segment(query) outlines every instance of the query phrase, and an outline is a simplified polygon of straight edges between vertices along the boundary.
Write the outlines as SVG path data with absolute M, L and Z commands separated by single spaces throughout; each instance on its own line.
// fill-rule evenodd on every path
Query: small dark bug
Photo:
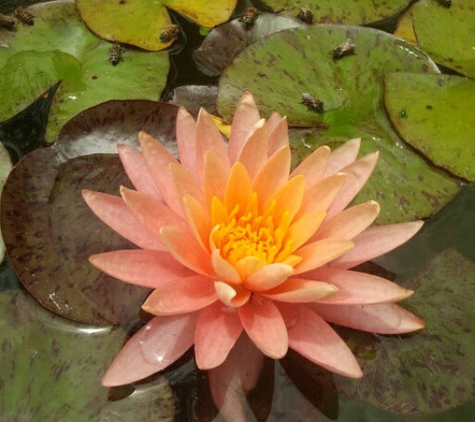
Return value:
M 302 96 L 302 100 L 301 104 L 303 104 L 310 110 L 319 113 L 323 113 L 324 111 L 324 103 L 320 100 L 308 93 L 303 93 Z
M 179 31 L 179 27 L 173 24 L 163 29 L 160 35 L 160 41 L 164 43 L 172 42 L 176 40 L 178 37 Z
M 4 28 L 6 29 L 13 30 L 15 27 L 15 20 L 10 16 L 2 14 L 0 14 L 0 28 Z
M 297 19 L 301 20 L 303 22 L 308 24 L 312 24 L 313 22 L 314 16 L 311 10 L 305 7 L 301 7 L 299 12 L 297 16 Z
M 246 12 L 246 14 L 242 17 L 240 19 L 246 29 L 249 29 L 253 27 L 259 15 L 254 7 L 249 7 Z
M 110 48 L 109 53 L 109 60 L 113 66 L 116 66 L 122 60 L 122 49 L 118 42 L 114 42 Z
M 402 109 L 401 109 L 400 113 L 400 117 L 402 118 L 406 118 L 407 116 L 407 112 L 405 108 L 404 108 Z
M 355 54 L 355 45 L 347 41 L 342 44 L 338 46 L 333 50 L 331 52 L 333 59 L 334 60 L 338 60 L 346 56 L 350 55 Z
M 438 0 L 438 3 L 448 8 L 451 6 L 452 2 L 451 0 Z
M 22 7 L 21 8 L 20 6 L 15 8 L 14 13 L 15 17 L 20 21 L 25 24 L 30 25 L 34 25 L 34 15 L 32 14 Z

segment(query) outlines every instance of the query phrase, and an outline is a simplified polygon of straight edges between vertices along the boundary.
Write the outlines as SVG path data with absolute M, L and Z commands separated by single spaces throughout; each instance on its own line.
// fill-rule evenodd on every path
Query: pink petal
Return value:
M 262 354 L 249 339 L 247 335 L 243 334 L 240 337 L 226 359 L 223 364 L 213 369 L 209 370 L 209 380 L 211 393 L 216 406 L 227 422 L 249 422 L 246 416 L 245 408 L 247 407 L 246 397 L 249 392 L 256 386 L 262 369 L 264 356 Z
M 229 163 L 228 152 L 223 138 L 216 125 L 208 113 L 202 108 L 199 113 L 197 121 L 196 134 L 196 165 L 198 181 L 203 182 L 203 173 L 205 156 L 208 151 L 212 151 L 222 163 L 229 167 Z
M 204 250 L 209 251 L 210 248 L 209 243 L 209 238 L 211 230 L 211 224 L 209 212 L 204 207 L 201 202 L 191 195 L 185 195 L 183 198 L 183 206 L 190 230 Z
M 242 148 L 238 160 L 244 164 L 252 181 L 266 160 L 267 154 L 268 139 L 266 129 L 264 125 L 265 120 L 261 119 L 253 128 Z
M 107 274 L 128 283 L 134 284 L 146 287 L 157 288 L 160 284 L 191 275 L 193 273 L 183 266 L 172 257 L 168 252 L 164 252 L 143 250 L 120 250 L 93 255 L 89 258 L 90 262 L 96 267 Z
M 346 167 L 341 170 L 346 176 L 345 183 L 329 208 L 327 218 L 329 218 L 343 210 L 355 197 L 363 187 L 371 175 L 376 165 L 378 157 L 378 152 L 367 155 Z
M 155 184 L 146 166 L 145 160 L 142 153 L 131 146 L 120 144 L 117 147 L 119 156 L 123 166 L 129 178 L 137 190 L 143 193 L 151 196 L 162 202 L 163 198 L 159 190 Z
M 266 355 L 274 359 L 280 359 L 287 353 L 288 347 L 288 340 L 287 329 L 280 313 L 276 306 L 270 300 L 254 295 L 251 301 L 238 308 L 239 316 L 246 332 L 255 345 Z
M 321 317 L 330 322 L 368 332 L 383 334 L 397 334 L 415 331 L 424 328 L 425 324 L 422 320 L 402 307 L 394 303 L 382 304 L 360 305 L 344 305 L 322 304 L 311 304 L 311 306 Z
M 314 151 L 303 161 L 299 165 L 292 173 L 291 178 L 297 175 L 301 175 L 305 176 L 307 189 L 311 187 L 323 177 L 330 155 L 330 148 L 327 146 L 323 146 L 318 148 Z
M 331 218 L 324 221 L 312 239 L 313 240 L 321 239 L 330 237 L 348 239 L 352 239 L 363 231 L 374 222 L 380 211 L 380 207 L 378 203 L 374 201 L 370 201 L 365 203 L 354 206 L 343 211 Z
M 286 282 L 274 289 L 273 289 L 260 294 L 274 301 L 279 301 L 291 303 L 298 303 L 317 302 L 331 295 L 335 295 L 338 291 L 336 287 L 328 283 L 310 280 L 293 278 L 289 278 Z
M 357 138 L 350 140 L 332 152 L 329 158 L 328 164 L 323 177 L 327 177 L 341 171 L 345 167 L 349 165 L 355 161 L 357 157 L 360 148 L 361 142 L 361 138 Z
M 251 92 L 245 92 L 242 96 L 236 108 L 231 128 L 231 132 L 229 140 L 229 146 L 228 150 L 230 163 L 231 165 L 237 160 L 245 141 L 251 128 L 260 120 L 260 115 Z
M 285 264 L 277 263 L 273 263 L 263 267 L 248 276 L 244 283 L 245 287 L 254 292 L 262 292 L 276 287 L 283 283 L 293 272 L 293 267 Z
M 188 349 L 193 345 L 194 335 L 194 327 L 198 314 L 188 314 L 183 316 L 163 317 L 156 317 L 132 337 L 121 350 L 111 365 L 102 379 L 101 384 L 107 387 L 117 386 L 134 382 L 140 380 L 164 369 L 179 358 Z M 150 342 L 144 347 L 156 348 L 157 353 L 161 355 L 162 359 L 155 359 L 151 362 L 145 360 L 142 350 L 142 338 L 145 331 L 153 331 L 158 334 L 156 341 Z
M 212 253 L 212 262 L 214 270 L 218 279 L 227 283 L 234 284 L 241 284 L 241 277 L 237 271 L 229 262 L 222 258 L 218 249 L 215 249 Z
M 294 269 L 294 274 L 299 274 L 310 271 L 327 263 L 343 255 L 353 248 L 354 244 L 351 240 L 334 238 L 329 238 L 306 244 L 295 252 L 295 254 L 303 258 L 301 262 L 296 265 Z
M 230 307 L 239 307 L 243 305 L 249 301 L 251 295 L 250 291 L 239 285 L 231 285 L 222 281 L 215 281 L 214 285 L 218 298 L 226 305 Z
M 341 269 L 345 269 L 354 267 L 362 263 L 384 254 L 396 248 L 407 241 L 417 233 L 423 225 L 423 221 L 416 221 L 412 222 L 384 226 L 372 227 L 366 230 L 353 239 L 356 247 L 343 256 L 330 263 L 329 266 Z
M 174 257 L 185 266 L 198 273 L 206 276 L 213 277 L 215 276 L 214 270 L 211 264 L 211 257 L 192 236 L 182 231 L 178 228 L 174 226 L 165 226 L 160 229 L 160 234 L 163 242 Z
M 280 305 L 285 322 L 288 326 L 289 342 L 289 347 L 293 349 L 309 360 L 335 373 L 352 378 L 359 378 L 363 375 L 358 363 L 352 352 L 345 343 L 331 327 L 318 315 L 308 307 L 303 305 Z
M 195 336 L 195 355 L 198 368 L 202 370 L 206 370 L 214 368 L 222 364 L 240 336 L 243 330 L 239 317 L 236 311 L 232 310 L 225 306 L 213 306 L 202 310 L 197 321 Z
M 148 170 L 155 184 L 160 191 L 166 204 L 179 215 L 183 215 L 181 199 L 177 194 L 174 181 L 168 167 L 170 163 L 178 163 L 173 156 L 162 144 L 146 133 L 142 131 L 139 134 L 140 143 Z
M 116 232 L 136 245 L 143 249 L 162 250 L 166 249 L 162 242 L 151 234 L 139 221 L 127 207 L 122 198 L 107 194 L 83 189 L 82 194 L 84 199 L 93 212 L 106 224 Z
M 195 178 L 183 168 L 180 164 L 170 163 L 169 168 L 173 179 L 175 183 L 177 194 L 178 197 L 182 198 L 186 195 L 191 195 L 204 204 L 204 196 L 201 187 L 197 182 Z
M 404 288 L 386 279 L 373 275 L 360 272 L 343 270 L 337 270 L 329 268 L 321 268 L 302 275 L 308 279 L 324 281 L 337 287 L 339 292 L 329 297 L 324 298 L 320 303 L 331 304 L 372 304 L 394 302 L 399 301 L 408 297 L 413 294 L 413 291 Z
M 214 286 L 214 281 L 207 277 L 198 275 L 177 279 L 167 283 L 160 283 L 154 291 L 149 296 L 141 308 L 147 312 L 156 315 L 170 315 L 188 313 L 198 310 L 210 305 L 218 300 Z
M 189 228 L 186 222 L 166 205 L 149 196 L 122 186 L 120 190 L 123 199 L 125 203 L 130 210 L 145 228 L 159 240 L 160 236 L 159 232 L 161 227 L 172 225 L 178 227 L 184 231 L 189 232 Z
M 177 147 L 181 163 L 184 169 L 197 178 L 196 161 L 196 145 L 195 141 L 196 137 L 196 122 L 189 112 L 184 107 L 180 107 L 177 114 L 176 129 Z
M 267 156 L 270 157 L 276 152 L 283 147 L 289 147 L 288 124 L 287 117 L 283 117 L 278 123 L 273 130 L 268 132 L 269 134 L 268 147 Z M 269 131 L 271 124 L 269 119 L 266 126 Z
M 266 121 L 266 127 L 269 137 L 276 128 L 281 121 L 282 120 L 282 116 L 277 112 L 273 111 L 269 117 Z
M 225 193 L 230 170 L 224 163 L 222 163 L 212 151 L 208 151 L 205 156 L 204 171 L 203 180 L 205 200 L 209 208 L 211 208 L 211 203 L 214 196 L 218 197 L 222 201 L 224 201 Z
M 180 357 L 193 345 L 195 328 L 199 312 L 189 313 L 189 314 L 169 316 L 162 316 L 156 317 L 146 324 L 139 332 L 139 337 L 140 347 L 144 360 L 148 363 L 153 365 L 160 364 L 166 368 Z

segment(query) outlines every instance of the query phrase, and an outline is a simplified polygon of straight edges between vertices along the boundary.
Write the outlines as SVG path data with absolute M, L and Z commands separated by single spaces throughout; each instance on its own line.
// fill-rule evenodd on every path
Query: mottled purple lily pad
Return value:
M 284 16 L 266 13 L 259 13 L 252 26 L 246 26 L 244 22 L 239 18 L 219 26 L 212 30 L 210 34 L 206 37 L 202 44 L 195 52 L 195 57 L 198 62 L 210 70 L 218 74 L 222 73 L 226 67 L 230 65 L 234 58 L 249 45 L 254 42 L 276 32 L 305 25 L 303 23 L 294 19 Z
M 2 421 L 116 421 L 119 414 L 121 422 L 144 421 L 157 421 L 170 422 L 174 420 L 174 403 L 172 391 L 164 377 L 156 378 L 145 386 L 141 385 L 131 386 L 122 399 L 115 398 L 108 389 L 100 386 L 100 378 L 126 338 L 126 333 L 120 329 L 88 326 L 63 319 L 42 308 L 26 291 L 6 291 L 0 294 L 0 342 L 2 346 L 2 358 L 0 362 L 0 413 Z
M 168 104 L 138 100 L 134 101 L 110 101 L 82 112 L 65 125 L 60 133 L 58 141 L 51 147 L 33 151 L 22 159 L 13 170 L 5 184 L 1 205 L 1 220 L 7 252 L 13 266 L 25 286 L 39 302 L 54 312 L 71 319 L 93 324 L 108 324 L 138 320 L 141 306 L 149 290 L 117 281 L 93 268 L 88 261 L 89 255 L 109 250 L 135 247 L 106 226 L 91 212 L 82 199 L 80 191 L 84 188 L 117 194 L 120 185 L 130 185 L 117 156 L 113 154 L 117 143 L 137 144 L 139 131 L 144 130 L 171 145 L 174 140 L 176 107 Z

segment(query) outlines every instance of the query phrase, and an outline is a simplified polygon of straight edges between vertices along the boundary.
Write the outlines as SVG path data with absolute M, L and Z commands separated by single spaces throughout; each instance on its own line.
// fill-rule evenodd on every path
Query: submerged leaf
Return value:
M 55 96 L 47 129 L 47 140 L 53 141 L 62 125 L 81 110 L 110 99 L 131 99 L 135 98 L 156 100 L 165 85 L 169 67 L 169 61 L 166 53 L 149 53 L 123 48 L 122 60 L 114 67 L 109 60 L 111 44 L 94 37 L 81 21 L 73 1 L 66 0 L 39 4 L 27 9 L 35 15 L 34 26 L 20 25 L 15 32 L 2 31 L 2 40 L 11 46 L 7 49 L 2 49 L 0 57 L 0 97 L 10 99 L 0 103 L 0 121 L 11 117 L 60 80 L 62 82 Z
M 123 396 L 111 400 L 111 392 L 100 385 L 100 378 L 127 335 L 120 329 L 103 328 L 73 323 L 56 316 L 39 306 L 31 296 L 22 291 L 8 291 L 0 293 L 0 327 L 2 350 L 2 358 L 0 364 L 0 384 L 2 388 L 2 398 L 0 402 L 0 413 L 3 421 L 23 420 L 28 421 L 99 421 L 115 420 L 118 413 L 122 422 L 143 421 L 174 421 L 174 403 L 172 391 L 163 376 L 144 386 L 135 386 L 128 389 Z
M 462 77 L 446 75 L 428 75 L 400 73 L 386 75 L 385 84 L 385 103 L 390 119 L 400 135 L 407 142 L 420 151 L 434 163 L 449 170 L 454 174 L 475 182 L 475 81 Z M 405 110 L 405 115 L 401 117 L 401 110 Z
M 131 244 L 108 228 L 94 216 L 82 199 L 80 192 L 85 188 L 117 194 L 119 184 L 130 185 L 117 156 L 109 155 L 115 153 L 117 142 L 138 145 L 137 132 L 143 129 L 159 139 L 174 140 L 176 106 L 146 101 L 112 101 L 82 112 L 68 123 L 61 132 L 58 142 L 51 147 L 34 151 L 23 158 L 14 169 L 6 183 L 1 205 L 2 227 L 9 257 L 12 264 L 25 286 L 39 302 L 53 311 L 68 318 L 88 323 L 101 324 L 135 321 L 139 318 L 140 308 L 149 290 L 117 281 L 96 270 L 87 260 L 91 254 L 113 249 L 132 248 Z
M 243 90 L 251 90 L 264 116 L 275 110 L 288 117 L 289 125 L 309 128 L 293 131 L 291 136 L 294 151 L 301 160 L 319 145 L 328 144 L 333 148 L 351 138 L 362 137 L 362 152 L 367 153 L 379 150 L 380 154 L 377 176 L 370 179 L 358 200 L 363 201 L 373 199 L 380 202 L 382 211 L 378 219 L 379 223 L 407 221 L 428 216 L 446 204 L 458 191 L 458 186 L 454 179 L 440 170 L 433 168 L 404 144 L 392 127 L 383 105 L 383 77 L 387 72 L 404 71 L 423 73 L 436 73 L 437 69 L 431 60 L 423 53 L 398 38 L 374 29 L 357 27 L 329 25 L 316 25 L 312 27 L 286 30 L 255 42 L 242 52 L 226 70 L 221 78 L 218 93 L 218 110 L 228 120 Z M 353 53 L 334 60 L 332 51 L 346 41 L 354 45 Z M 321 112 L 308 105 L 308 96 L 323 103 Z
M 189 18 L 201 26 L 210 28 L 228 20 L 238 0 L 191 0 L 96 0 L 77 0 L 77 6 L 82 18 L 91 30 L 102 38 L 136 46 L 142 49 L 154 51 L 169 47 L 179 37 L 179 28 L 174 25 L 167 10 L 167 7 Z

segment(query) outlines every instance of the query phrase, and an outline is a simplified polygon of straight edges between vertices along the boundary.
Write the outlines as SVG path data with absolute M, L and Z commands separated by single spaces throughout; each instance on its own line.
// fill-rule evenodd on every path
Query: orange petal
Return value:
M 371 175 L 376 165 L 378 158 L 378 152 L 371 154 L 369 154 L 342 169 L 342 173 L 346 174 L 346 179 L 344 184 L 328 210 L 328 218 L 342 211 L 350 203 L 363 187 Z
M 247 138 L 249 131 L 260 119 L 259 111 L 258 110 L 253 97 L 251 93 L 247 91 L 242 96 L 238 104 L 237 105 L 231 127 L 231 132 L 229 140 L 229 149 L 228 147 L 230 163 L 233 164 L 238 158 L 242 148 L 242 146 Z
M 215 272 L 218 279 L 227 283 L 232 284 L 241 284 L 241 278 L 239 274 L 234 267 L 230 264 L 225 259 L 221 257 L 219 249 L 215 249 L 212 253 L 212 261 Z
M 236 263 L 235 267 L 238 272 L 240 276 L 241 280 L 247 279 L 250 274 L 252 274 L 267 265 L 266 261 L 257 257 L 253 256 L 248 256 L 243 258 Z
M 141 192 L 151 196 L 162 202 L 163 198 L 159 190 L 155 184 L 146 166 L 145 160 L 142 153 L 129 145 L 119 144 L 117 147 L 119 156 L 126 173 L 136 189 Z
M 177 261 L 170 253 L 166 252 L 143 250 L 117 250 L 90 256 L 89 261 L 97 268 L 109 275 L 128 283 L 139 285 L 145 287 L 155 288 L 164 283 L 191 275 L 193 273 Z
M 229 177 L 225 195 L 225 205 L 228 211 L 231 212 L 237 204 L 241 212 L 245 210 L 252 194 L 252 188 L 250 179 L 246 169 L 242 163 L 236 162 L 233 166 Z
M 176 187 L 177 195 L 178 197 L 182 198 L 186 195 L 192 195 L 201 202 L 204 203 L 204 196 L 201 187 L 197 184 L 195 179 L 179 164 L 175 163 L 170 163 L 169 168 Z
M 252 181 L 266 160 L 267 156 L 268 138 L 265 126 L 264 127 L 265 120 L 261 119 L 253 128 L 249 136 L 243 146 L 240 154 L 238 160 L 243 163 L 247 170 L 250 178 Z
M 229 307 L 217 306 L 213 306 L 202 310 L 197 321 L 195 336 L 195 354 L 197 366 L 202 370 L 206 370 L 214 368 L 222 364 L 226 359 L 230 351 L 242 333 L 243 328 L 237 312 L 230 312 Z
M 287 353 L 288 347 L 288 338 L 287 329 L 281 314 L 273 302 L 265 298 L 254 295 L 252 300 L 245 305 L 238 308 L 238 313 L 245 330 L 248 335 L 255 345 L 267 356 L 274 359 L 280 359 Z
M 330 283 L 338 288 L 338 294 L 324 299 L 320 303 L 337 304 L 371 304 L 395 302 L 402 300 L 412 295 L 413 291 L 404 288 L 386 279 L 373 275 L 355 271 L 339 270 L 328 268 L 321 268 L 305 274 L 305 278 L 320 280 Z
M 272 195 L 288 181 L 291 161 L 291 155 L 289 147 L 283 147 L 274 153 L 265 163 L 256 176 L 253 182 L 253 189 L 258 193 L 259 206 L 262 208 Z
M 287 250 L 288 255 L 292 253 L 306 243 L 313 236 L 320 226 L 326 215 L 325 211 L 318 211 L 318 210 L 304 215 L 294 222 L 290 226 L 284 239 L 284 244 L 291 240 L 292 242 L 292 247 Z M 284 258 L 279 256 L 277 259 Z
M 204 161 L 207 151 L 212 151 L 223 164 L 229 167 L 229 161 L 227 149 L 223 137 L 210 116 L 203 108 L 201 108 L 197 119 L 196 136 L 196 164 L 198 181 L 202 183 L 203 179 Z
M 199 275 L 193 275 L 193 276 L 176 279 L 170 282 L 160 284 L 156 288 L 148 297 L 142 307 L 143 310 L 154 315 L 171 315 L 188 313 L 196 311 L 210 305 L 218 300 L 214 287 L 213 279 Z
M 340 171 L 345 167 L 349 165 L 355 161 L 357 157 L 361 143 L 361 138 L 357 138 L 350 140 L 332 152 L 330 155 L 327 166 L 325 172 L 324 177 L 327 177 L 336 173 Z
M 380 208 L 379 204 L 373 200 L 365 203 L 357 205 L 343 211 L 331 218 L 324 221 L 312 240 L 316 240 L 331 237 L 346 239 L 352 239 L 372 224 L 379 214 Z
M 321 240 L 306 245 L 297 250 L 295 254 L 301 257 L 302 261 L 294 267 L 295 274 L 300 274 L 312 270 L 325 264 L 343 255 L 354 247 L 354 243 L 350 240 L 334 238 L 329 238 Z
M 204 179 L 204 191 L 206 204 L 211 208 L 211 203 L 214 196 L 218 197 L 222 201 L 224 201 L 225 193 L 230 170 L 212 151 L 208 151 L 205 156 L 203 181 Z
M 322 179 L 306 190 L 301 206 L 297 215 L 298 218 L 308 213 L 316 210 L 325 211 L 329 208 L 332 202 L 345 183 L 346 175 L 342 173 L 339 173 L 332 176 Z
M 177 148 L 179 153 L 181 163 L 185 170 L 186 170 L 195 177 L 197 177 L 196 162 L 196 122 L 189 112 L 183 107 L 179 107 L 177 114 L 176 127 Z
M 363 374 L 356 359 L 346 344 L 332 328 L 318 315 L 307 306 L 281 305 L 282 314 L 288 327 L 289 333 L 289 346 L 303 356 L 313 362 L 335 373 L 352 378 L 360 378 Z
M 185 195 L 183 199 L 183 204 L 186 217 L 191 231 L 196 239 L 205 250 L 209 251 L 210 248 L 209 241 L 211 230 L 211 223 L 209 215 L 201 203 L 193 195 Z
M 249 275 L 244 281 L 245 287 L 254 292 L 260 292 L 275 288 L 284 282 L 293 272 L 293 267 L 285 264 L 278 263 L 274 263 L 265 266 Z
M 168 206 L 179 215 L 183 215 L 181 199 L 177 194 L 175 184 L 169 171 L 168 165 L 173 162 L 177 162 L 166 147 L 145 132 L 141 131 L 139 134 L 140 143 L 148 170 L 155 184 L 159 190 Z
M 164 244 L 165 244 L 172 255 L 180 262 L 188 268 L 200 274 L 212 277 L 215 276 L 214 270 L 211 264 L 211 260 L 210 256 L 192 236 L 185 233 L 176 227 L 172 226 L 165 226 L 160 229 L 160 235 Z
M 226 305 L 232 307 L 239 307 L 245 304 L 249 300 L 251 293 L 246 289 L 240 286 L 236 285 L 232 286 L 224 282 L 220 281 L 215 281 L 214 286 L 219 299 Z
M 405 309 L 398 305 L 393 303 L 386 304 L 354 305 L 311 304 L 312 308 L 327 321 L 359 330 L 382 334 L 397 334 L 406 333 L 422 329 L 425 325 L 424 321 Z
M 165 250 L 165 247 L 159 238 L 153 235 L 143 226 L 126 205 L 122 198 L 107 194 L 83 189 L 82 194 L 84 199 L 93 212 L 106 224 L 119 234 L 133 243 L 143 249 L 160 250 Z
M 322 179 L 330 156 L 330 148 L 327 146 L 323 146 L 318 148 L 314 151 L 292 172 L 291 177 L 299 175 L 305 176 L 308 187 L 311 187 L 315 183 Z
M 283 147 L 289 147 L 288 124 L 287 117 L 285 117 L 280 119 L 280 120 L 275 127 L 269 134 L 268 147 L 267 156 L 272 156 L 276 152 Z M 267 126 L 271 126 L 271 122 L 268 121 L 269 125 Z
M 160 239 L 159 231 L 162 226 L 172 225 L 181 228 L 184 232 L 189 232 L 189 228 L 185 221 L 174 212 L 167 206 L 151 197 L 136 191 L 121 186 L 120 191 L 123 199 L 127 206 L 144 227 L 151 233 Z
M 329 283 L 304 279 L 290 278 L 287 281 L 274 289 L 261 293 L 261 295 L 273 300 L 291 303 L 296 303 L 317 302 L 338 292 L 338 288 Z

